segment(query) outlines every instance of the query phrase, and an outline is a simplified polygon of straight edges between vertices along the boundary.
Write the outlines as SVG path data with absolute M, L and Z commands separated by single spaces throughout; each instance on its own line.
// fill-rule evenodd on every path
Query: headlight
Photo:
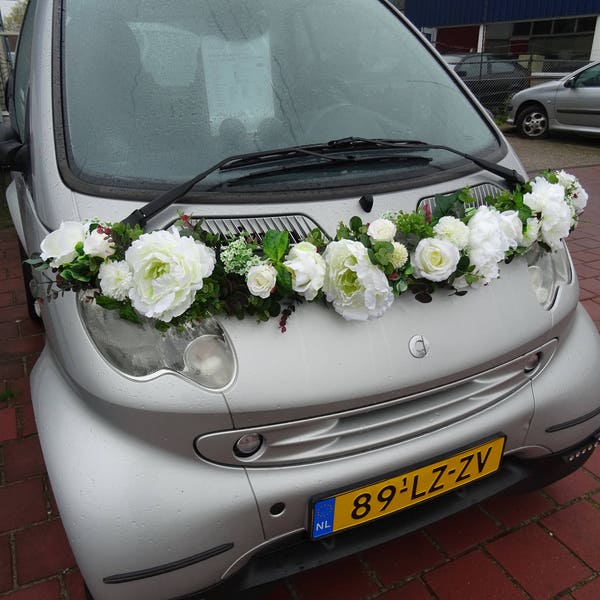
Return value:
M 545 251 L 539 244 L 534 244 L 525 255 L 527 260 L 529 274 L 530 280 L 538 302 L 546 309 L 550 309 L 554 303 L 560 285 L 570 283 L 572 277 L 569 259 L 566 247 L 563 241 L 562 249 L 550 252 Z
M 164 333 L 159 332 L 150 320 L 144 320 L 138 325 L 120 318 L 116 312 L 99 307 L 93 302 L 79 302 L 81 317 L 94 344 L 107 361 L 127 375 L 141 377 L 148 376 L 166 370 L 182 374 L 209 390 L 219 390 L 231 384 L 237 372 L 236 358 L 228 338 L 219 323 L 214 319 L 208 319 L 196 324 L 188 324 L 182 327 L 173 327 Z

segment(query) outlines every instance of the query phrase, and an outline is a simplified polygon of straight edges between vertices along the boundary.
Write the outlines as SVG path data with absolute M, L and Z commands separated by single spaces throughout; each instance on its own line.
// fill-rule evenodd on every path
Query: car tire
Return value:
M 548 131 L 548 117 L 546 112 L 541 105 L 529 105 L 520 111 L 517 118 L 516 125 L 521 136 L 529 138 L 541 138 L 547 135 Z

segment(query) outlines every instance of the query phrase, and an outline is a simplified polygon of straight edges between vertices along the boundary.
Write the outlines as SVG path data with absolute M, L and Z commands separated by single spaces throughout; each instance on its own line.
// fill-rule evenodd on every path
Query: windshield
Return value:
M 423 45 L 385 5 L 374 0 L 84 0 L 65 0 L 63 48 L 63 95 L 67 156 L 71 172 L 86 182 L 140 188 L 172 185 L 188 178 L 231 155 L 316 143 L 351 136 L 423 140 L 476 154 L 498 147 L 498 142 L 485 122 Z M 388 178 L 415 177 L 415 169 L 425 169 L 419 161 L 379 164 L 375 160 L 350 169 L 347 165 L 314 172 L 295 169 L 286 176 L 288 185 L 303 187 L 303 181 L 317 177 L 319 186 L 350 184 L 382 176 Z M 457 157 L 440 151 L 428 151 L 429 170 L 446 168 Z M 217 172 L 198 185 L 209 188 L 241 174 Z M 252 178 L 252 187 L 261 186 L 260 178 Z

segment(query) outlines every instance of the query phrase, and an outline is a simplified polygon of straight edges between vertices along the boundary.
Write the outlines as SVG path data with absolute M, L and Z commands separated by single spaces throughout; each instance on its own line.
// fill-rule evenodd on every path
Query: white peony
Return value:
M 484 284 L 498 277 L 499 273 L 498 263 L 504 259 L 507 251 L 510 247 L 511 240 L 505 234 L 502 228 L 502 218 L 499 212 L 486 206 L 480 206 L 474 215 L 469 221 L 470 237 L 468 252 L 470 263 L 475 266 L 474 274 L 481 277 Z
M 557 249 L 561 247 L 561 239 L 567 237 L 570 231 L 572 217 L 571 210 L 568 204 L 562 200 L 552 198 L 546 203 L 542 212 L 541 221 L 541 236 L 543 241 L 553 249 Z
M 106 258 L 114 254 L 115 249 L 111 239 L 106 233 L 99 233 L 98 229 L 94 229 L 91 233 L 88 234 L 84 241 L 83 249 L 86 254 L 90 256 L 95 256 L 103 258 Z
M 460 258 L 460 253 L 458 248 L 452 243 L 444 239 L 430 238 L 423 238 L 418 244 L 411 259 L 414 270 L 416 276 L 425 278 L 431 281 L 438 282 L 448 279 L 456 269 Z
M 435 236 L 439 239 L 443 239 L 449 241 L 460 250 L 464 249 L 468 245 L 469 239 L 469 228 L 460 220 L 451 216 L 443 216 L 434 227 Z
M 502 231 L 506 237 L 510 248 L 515 248 L 523 244 L 523 224 L 519 216 L 518 212 L 514 210 L 500 212 L 500 226 Z
M 99 271 L 100 289 L 104 295 L 117 300 L 122 301 L 128 298 L 129 293 L 132 283 L 132 273 L 126 261 L 110 261 L 101 264 Z
M 283 265 L 290 271 L 292 278 L 292 289 L 310 301 L 314 299 L 323 285 L 325 274 L 325 262 L 322 256 L 318 252 L 316 247 L 309 242 L 304 241 L 294 245 L 290 250 Z
M 59 267 L 74 260 L 78 256 L 75 247 L 78 243 L 84 242 L 86 236 L 86 232 L 84 227 L 80 222 L 62 222 L 59 229 L 52 232 L 45 237 L 40 246 L 41 252 L 41 258 L 45 261 L 52 258 L 50 265 L 55 268 Z
M 273 266 L 265 263 L 253 266 L 248 271 L 246 278 L 248 288 L 252 295 L 265 299 L 269 297 L 276 284 L 277 271 Z
M 408 260 L 408 251 L 406 247 L 402 244 L 394 241 L 393 243 L 392 241 L 393 249 L 392 255 L 390 260 L 392 265 L 394 269 L 398 269 L 404 266 Z
M 386 218 L 381 218 L 371 222 L 367 230 L 367 234 L 375 241 L 386 242 L 392 242 L 396 234 L 396 224 Z
M 173 228 L 168 231 L 161 230 L 140 236 L 126 251 L 125 258 L 133 274 L 129 296 L 135 309 L 147 317 L 156 318 L 166 322 L 186 311 L 193 302 L 196 292 L 203 287 L 203 279 L 211 275 L 215 265 L 215 251 L 189 237 L 180 235 L 177 229 Z
M 562 185 L 556 183 L 551 183 L 543 177 L 539 176 L 532 181 L 531 186 L 532 191 L 524 194 L 523 199 L 524 204 L 531 208 L 532 212 L 537 214 L 542 212 L 547 202 L 560 201 L 564 202 L 565 196 L 565 190 Z
M 327 298 L 337 312 L 347 320 L 363 320 L 379 318 L 393 303 L 394 297 L 385 275 L 379 268 L 372 264 L 368 256 L 368 252 L 364 245 L 359 242 L 344 239 L 329 243 L 323 255 L 326 263 L 326 270 L 323 288 Z

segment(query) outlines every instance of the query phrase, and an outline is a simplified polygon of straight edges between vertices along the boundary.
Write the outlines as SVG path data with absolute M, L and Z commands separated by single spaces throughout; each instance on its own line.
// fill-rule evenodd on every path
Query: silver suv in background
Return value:
M 520 134 L 529 138 L 540 138 L 553 131 L 571 132 L 585 134 L 600 135 L 600 61 L 586 66 L 556 81 L 547 82 L 519 92 L 511 99 L 508 123 L 516 126 Z

